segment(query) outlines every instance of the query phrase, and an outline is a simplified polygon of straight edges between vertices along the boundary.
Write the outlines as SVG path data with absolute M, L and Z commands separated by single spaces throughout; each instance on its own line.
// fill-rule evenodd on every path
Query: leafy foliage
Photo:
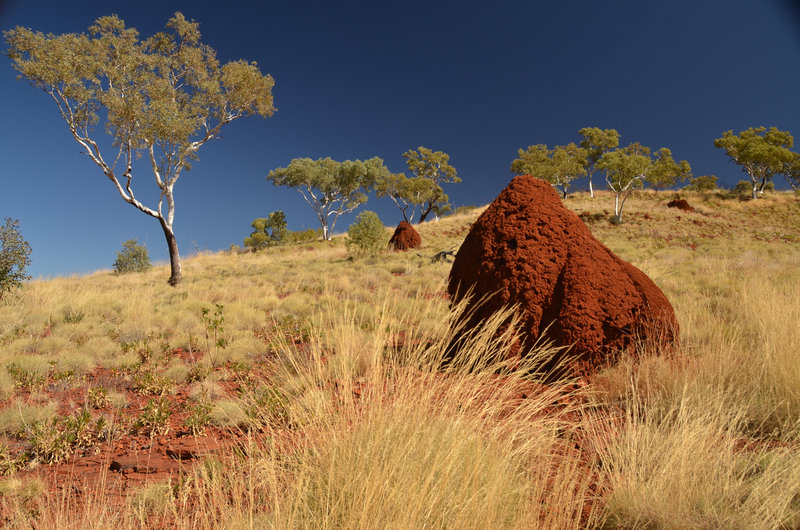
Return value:
M 546 145 L 540 144 L 529 146 L 526 150 L 518 149 L 519 158 L 512 161 L 511 172 L 519 174 L 529 174 L 535 177 L 543 179 L 549 182 L 555 187 L 560 188 L 564 197 L 568 196 L 567 191 L 572 181 L 581 176 L 586 174 L 587 156 L 587 150 L 572 143 L 562 146 L 556 146 L 553 150 L 549 150 Z
M 778 130 L 775 126 L 768 129 L 761 127 L 752 127 L 734 136 L 731 130 L 724 132 L 722 136 L 714 141 L 715 146 L 724 150 L 731 160 L 741 167 L 750 179 L 752 198 L 756 199 L 759 194 L 763 194 L 767 184 L 771 181 L 774 175 L 786 171 L 791 165 L 796 156 L 790 150 L 793 145 L 793 137 L 789 132 Z
M 174 187 L 184 169 L 188 170 L 200 147 L 210 140 L 221 137 L 222 128 L 235 119 L 254 114 L 266 117 L 274 113 L 271 76 L 262 74 L 255 63 L 239 60 L 221 65 L 214 50 L 200 41 L 199 25 L 176 12 L 166 25 L 166 30 L 141 41 L 137 30 L 128 27 L 115 15 L 98 18 L 86 34 L 47 35 L 24 27 L 17 27 L 4 33 L 8 48 L 7 53 L 19 75 L 52 98 L 73 137 L 114 186 L 123 201 L 158 220 L 165 234 L 169 248 L 172 272 L 169 283 L 176 286 L 181 280 L 180 259 L 173 229 L 174 213 Z M 155 179 L 159 198 L 156 206 L 147 206 L 136 198 L 134 162 L 143 153 Z M 95 136 L 95 126 L 102 121 L 116 153 L 104 157 L 103 148 Z
M 689 185 L 685 186 L 685 189 L 693 191 L 704 192 L 711 191 L 717 189 L 717 184 L 718 178 L 714 175 L 703 175 L 689 179 Z
M 170 429 L 169 420 L 172 413 L 169 401 L 166 397 L 152 398 L 145 405 L 141 407 L 140 414 L 133 425 L 134 430 L 139 430 L 150 435 L 166 435 Z
M 449 155 L 441 151 L 435 151 L 421 146 L 414 150 L 410 150 L 403 154 L 409 170 L 415 177 L 407 186 L 405 198 L 412 204 L 419 205 L 421 210 L 419 220 L 422 224 L 431 213 L 438 217 L 450 210 L 449 197 L 444 192 L 441 185 L 447 183 L 457 183 L 461 182 L 456 170 L 449 162 Z
M 137 239 L 131 239 L 124 242 L 121 251 L 117 253 L 116 259 L 113 265 L 113 269 L 116 274 L 120 274 L 136 272 L 146 272 L 152 268 L 152 264 L 150 260 L 148 252 L 145 246 L 139 245 Z
M 795 191 L 800 191 L 800 154 L 794 154 L 791 160 L 784 165 L 783 173 L 789 184 Z
M 31 247 L 28 242 L 24 240 L 19 232 L 19 221 L 7 217 L 4 225 L 0 227 L 0 300 L 8 292 L 20 286 L 26 280 L 31 278 L 25 272 L 30 262 Z
M 266 178 L 276 186 L 288 186 L 299 192 L 307 203 L 314 209 L 326 240 L 330 240 L 337 220 L 340 215 L 354 210 L 368 200 L 366 193 L 372 189 L 377 179 L 389 171 L 379 157 L 374 157 L 365 161 L 360 160 L 339 162 L 328 158 L 313 160 L 306 158 L 293 159 L 288 167 L 272 169 Z
M 434 206 L 432 210 L 437 216 L 445 213 L 450 207 L 446 204 L 448 199 L 441 188 L 431 179 L 422 176 L 409 178 L 403 173 L 392 174 L 387 172 L 379 177 L 375 185 L 376 194 L 378 198 L 386 196 L 390 198 L 400 210 L 405 221 L 411 223 L 416 213 L 417 207 L 423 207 L 432 202 L 442 201 L 443 203 Z
M 586 150 L 586 170 L 588 177 L 591 197 L 594 197 L 594 192 L 592 184 L 592 177 L 594 173 L 598 168 L 597 163 L 604 154 L 609 151 L 618 147 L 620 134 L 614 129 L 607 129 L 603 130 L 596 127 L 587 127 L 579 130 L 579 135 L 583 136 L 580 142 L 580 147 Z
M 106 434 L 107 428 L 106 421 L 102 416 L 93 423 L 89 411 L 84 408 L 74 416 L 54 417 L 49 420 L 33 422 L 28 428 L 27 436 L 30 443 L 28 457 L 33 460 L 50 464 L 56 464 L 66 459 L 77 449 L 96 448 Z
M 679 181 L 684 180 L 691 175 L 691 169 L 687 161 L 676 163 L 673 158 L 671 151 L 666 148 L 660 148 L 654 159 L 649 148 L 638 143 L 632 143 L 626 147 L 607 152 L 598 160 L 597 167 L 605 171 L 607 185 L 615 194 L 615 222 L 621 222 L 624 204 L 628 197 L 637 189 L 642 189 L 647 182 L 657 187 L 666 187 L 674 185 Z
M 272 245 L 277 245 L 286 242 L 288 233 L 285 215 L 282 211 L 271 212 L 267 218 L 258 218 L 253 221 L 251 226 L 254 230 L 249 237 L 245 238 L 243 244 L 254 251 L 262 249 Z
M 367 210 L 358 215 L 355 222 L 349 227 L 346 242 L 347 251 L 353 257 L 373 256 L 379 253 L 386 245 L 385 233 L 386 231 L 384 226 L 375 212 Z

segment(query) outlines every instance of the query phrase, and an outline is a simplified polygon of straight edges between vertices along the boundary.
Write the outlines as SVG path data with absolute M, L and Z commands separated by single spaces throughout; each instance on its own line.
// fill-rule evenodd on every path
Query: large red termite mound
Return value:
M 390 247 L 397 251 L 403 251 L 418 248 L 421 246 L 421 237 L 413 226 L 406 221 L 399 222 L 399 224 L 389 242 Z
M 543 337 L 569 349 L 565 354 L 575 360 L 568 366 L 573 373 L 586 373 L 606 365 L 617 352 L 630 349 L 636 339 L 664 344 L 671 343 L 677 337 L 678 326 L 672 306 L 658 287 L 640 270 L 619 258 L 594 237 L 577 215 L 565 208 L 551 184 L 528 175 L 522 175 L 514 178 L 473 225 L 457 254 L 449 277 L 448 290 L 455 304 L 470 295 L 464 330 L 474 329 L 500 308 L 519 304 L 522 337 L 515 350 L 522 355 L 537 338 Z M 550 367 L 558 364 L 558 360 L 551 360 Z

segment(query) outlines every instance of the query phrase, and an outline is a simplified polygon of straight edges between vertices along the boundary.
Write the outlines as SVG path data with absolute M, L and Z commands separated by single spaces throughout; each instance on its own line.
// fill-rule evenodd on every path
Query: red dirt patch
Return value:
M 467 317 L 466 330 L 480 326 L 490 315 L 504 307 L 520 304 L 522 337 L 515 352 L 520 354 L 539 337 L 545 337 L 559 346 L 571 347 L 569 355 L 578 361 L 570 366 L 571 371 L 590 372 L 610 362 L 617 351 L 630 349 L 635 339 L 648 340 L 663 344 L 672 342 L 677 335 L 678 325 L 671 305 L 657 286 L 640 270 L 619 258 L 593 236 L 576 215 L 564 207 L 553 188 L 546 182 L 526 174 L 514 178 L 476 222 L 458 252 L 450 274 L 448 290 L 456 304 L 472 291 L 472 300 L 487 299 L 480 305 L 473 303 L 474 312 Z

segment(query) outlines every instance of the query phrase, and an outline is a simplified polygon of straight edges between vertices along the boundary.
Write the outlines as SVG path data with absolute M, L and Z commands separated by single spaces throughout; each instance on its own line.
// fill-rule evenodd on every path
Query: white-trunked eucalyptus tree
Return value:
M 331 240 L 338 217 L 354 210 L 367 201 L 367 195 L 374 187 L 377 179 L 384 179 L 389 172 L 381 158 L 376 157 L 363 161 L 359 160 L 338 162 L 328 157 L 315 160 L 308 158 L 293 159 L 287 167 L 272 169 L 266 178 L 276 186 L 285 186 L 295 189 L 313 209 L 321 226 L 324 240 Z
M 201 42 L 197 23 L 177 13 L 166 23 L 166 30 L 144 40 L 115 15 L 98 18 L 87 34 L 46 35 L 21 26 L 4 33 L 8 48 L 7 53 L 20 75 L 51 96 L 74 138 L 82 147 L 85 153 L 112 183 L 124 201 L 158 220 L 167 240 L 171 266 L 170 285 L 178 285 L 182 280 L 180 256 L 173 226 L 175 213 L 174 187 L 183 170 L 189 170 L 199 148 L 210 140 L 219 138 L 223 127 L 239 117 L 256 114 L 266 118 L 274 113 L 272 90 L 274 82 L 270 75 L 263 75 L 255 63 L 239 60 L 220 65 L 215 50 Z M 146 206 L 134 193 L 134 162 L 142 153 L 149 164 L 159 195 L 155 206 Z M 94 127 L 101 121 L 112 142 L 101 145 Z M 102 154 L 110 149 L 111 159 Z

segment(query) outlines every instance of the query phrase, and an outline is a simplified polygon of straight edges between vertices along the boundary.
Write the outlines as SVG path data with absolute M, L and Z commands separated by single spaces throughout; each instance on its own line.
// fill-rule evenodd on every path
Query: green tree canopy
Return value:
M 456 170 L 449 162 L 450 156 L 442 151 L 435 151 L 421 146 L 416 150 L 410 150 L 403 154 L 405 160 L 409 170 L 417 180 L 409 185 L 412 192 L 408 198 L 409 202 L 420 207 L 419 223 L 423 223 L 431 213 L 438 216 L 448 211 L 450 207 L 448 203 L 449 198 L 445 193 L 441 186 L 446 183 L 457 183 L 461 182 Z
M 676 163 L 672 157 L 671 151 L 666 148 L 661 148 L 653 159 L 650 149 L 638 143 L 632 143 L 626 147 L 607 152 L 597 161 L 597 168 L 605 171 L 608 187 L 615 193 L 615 221 L 621 221 L 625 201 L 635 190 L 643 188 L 646 183 L 669 186 L 690 176 L 691 169 L 687 161 Z
M 271 76 L 262 74 L 255 63 L 241 60 L 220 64 L 213 49 L 201 42 L 198 24 L 177 13 L 167 22 L 165 31 L 141 40 L 137 30 L 128 27 L 115 15 L 98 18 L 86 34 L 46 35 L 21 26 L 4 33 L 8 48 L 7 52 L 20 76 L 50 95 L 72 136 L 113 185 L 123 201 L 158 220 L 167 240 L 171 265 L 170 284 L 177 285 L 182 279 L 180 258 L 173 228 L 175 209 L 174 186 L 184 170 L 188 170 L 200 147 L 213 139 L 220 138 L 223 127 L 234 120 L 249 115 L 271 116 L 274 112 L 272 90 L 274 82 Z M 143 154 L 159 192 L 156 205 L 148 206 L 136 197 L 134 162 Z M 112 140 L 110 151 L 98 141 L 94 126 L 101 122 Z
M 656 189 L 661 190 L 673 187 L 680 182 L 683 182 L 691 176 L 691 167 L 687 161 L 675 162 L 671 152 L 668 148 L 661 148 L 657 153 L 650 172 L 646 178 L 646 182 Z
M 113 264 L 113 269 L 116 274 L 121 274 L 135 272 L 145 272 L 151 269 L 152 265 L 147 248 L 143 245 L 139 245 L 137 239 L 131 239 L 123 242 L 121 251 L 119 251 Z
M 26 280 L 31 279 L 25 272 L 30 263 L 31 246 L 19 233 L 19 221 L 9 218 L 5 218 L 5 225 L 0 226 L 0 300 L 8 292 L 18 287 Z
M 586 127 L 579 130 L 579 134 L 582 138 L 579 145 L 586 150 L 586 170 L 588 175 L 590 194 L 594 198 L 592 176 L 597 169 L 597 163 L 603 154 L 618 147 L 620 134 L 614 129 L 601 129 L 597 127 Z
M 784 172 L 795 156 L 791 151 L 793 144 L 793 137 L 789 132 L 778 130 L 775 126 L 768 129 L 761 127 L 753 127 L 734 135 L 731 130 L 724 132 L 722 136 L 714 141 L 715 146 L 724 150 L 731 160 L 741 167 L 750 179 L 752 198 L 756 199 L 758 194 L 762 194 L 766 186 L 772 179 L 774 175 Z
M 786 162 L 784 166 L 783 173 L 789 184 L 794 190 L 800 190 L 800 154 L 794 153 L 790 161 Z
M 689 180 L 689 184 L 684 188 L 687 190 L 702 192 L 712 191 L 718 188 L 717 184 L 718 178 L 714 175 L 701 175 L 690 179 Z
M 287 167 L 273 169 L 266 178 L 276 186 L 285 186 L 295 189 L 314 210 L 320 223 L 325 239 L 330 240 L 337 220 L 340 215 L 354 210 L 367 201 L 367 193 L 372 190 L 377 180 L 384 177 L 389 172 L 380 157 L 374 157 L 365 161 L 360 160 L 339 162 L 328 158 L 313 160 L 306 158 L 293 159 Z
M 374 256 L 387 247 L 386 228 L 380 220 L 378 215 L 374 212 L 366 210 L 358 214 L 354 223 L 348 228 L 347 235 L 345 242 L 348 254 L 353 258 Z
M 546 145 L 540 144 L 529 146 L 526 150 L 518 149 L 519 158 L 512 161 L 511 172 L 519 174 L 528 174 L 548 181 L 555 187 L 560 189 L 565 198 L 572 181 L 581 176 L 586 174 L 587 151 L 573 143 L 562 146 L 556 146 L 553 150 L 549 150 Z
M 271 213 L 265 218 L 258 218 L 253 221 L 251 225 L 254 230 L 243 242 L 244 246 L 253 250 L 253 251 L 262 249 L 272 245 L 278 245 L 286 241 L 288 232 L 287 228 L 287 224 L 284 212 L 279 210 Z
M 375 184 L 376 197 L 380 198 L 385 196 L 390 198 L 400 210 L 405 221 L 412 223 L 418 207 L 424 206 L 438 198 L 444 201 L 445 206 L 433 207 L 438 216 L 446 210 L 448 198 L 443 194 L 443 190 L 431 179 L 423 177 L 415 177 L 409 178 L 403 173 L 394 174 L 386 172 L 379 177 Z

